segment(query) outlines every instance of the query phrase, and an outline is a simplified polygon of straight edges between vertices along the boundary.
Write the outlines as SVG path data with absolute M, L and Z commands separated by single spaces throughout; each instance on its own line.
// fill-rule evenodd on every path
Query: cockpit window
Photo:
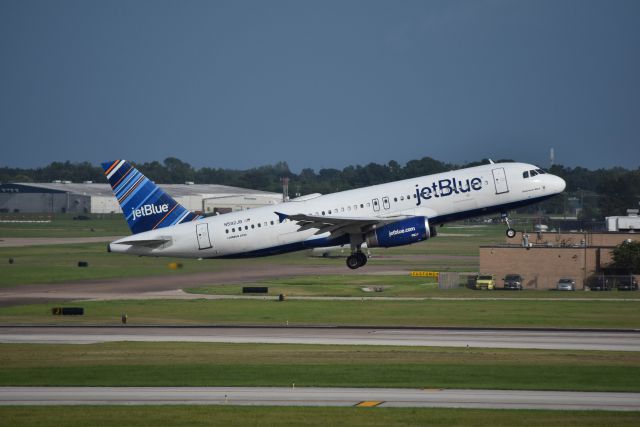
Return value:
M 537 176 L 538 174 L 535 170 L 531 170 L 530 173 L 531 177 Z
M 546 172 L 544 170 L 540 169 L 536 169 L 536 172 L 538 172 L 538 174 L 545 174 Z
M 529 171 L 525 171 L 524 173 L 523 171 L 523 178 L 529 178 Z

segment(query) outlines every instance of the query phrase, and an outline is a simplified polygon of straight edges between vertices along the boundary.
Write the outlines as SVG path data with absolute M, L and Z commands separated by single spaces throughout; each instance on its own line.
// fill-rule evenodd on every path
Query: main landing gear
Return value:
M 352 253 L 351 255 L 347 257 L 346 262 L 347 266 L 351 269 L 356 269 L 363 266 L 367 263 L 367 256 L 363 253 L 359 251 Z
M 361 247 L 364 241 L 363 236 L 360 234 L 355 233 L 349 235 L 350 241 L 351 255 L 348 256 L 346 260 L 346 265 L 351 269 L 356 269 L 363 266 L 367 263 L 367 256 L 361 252 Z
M 506 231 L 506 236 L 509 238 L 513 238 L 516 236 L 516 232 L 510 225 L 510 221 L 507 213 L 502 213 L 501 216 L 502 219 L 508 227 Z

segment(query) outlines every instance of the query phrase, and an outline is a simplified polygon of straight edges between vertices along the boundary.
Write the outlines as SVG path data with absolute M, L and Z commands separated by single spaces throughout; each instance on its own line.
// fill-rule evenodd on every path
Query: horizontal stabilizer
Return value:
M 111 244 L 121 244 L 133 246 L 149 247 L 151 248 L 160 246 L 170 241 L 170 239 L 152 239 L 142 240 L 120 240 Z

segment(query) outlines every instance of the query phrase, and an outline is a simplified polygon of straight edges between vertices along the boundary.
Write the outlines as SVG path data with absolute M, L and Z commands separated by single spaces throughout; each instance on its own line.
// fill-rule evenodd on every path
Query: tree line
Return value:
M 234 186 L 266 191 L 280 192 L 282 188 L 281 178 L 286 177 L 290 179 L 290 193 L 291 197 L 312 193 L 328 193 L 448 171 L 487 163 L 487 159 L 462 165 L 447 163 L 427 157 L 410 161 L 403 165 L 393 160 L 385 164 L 370 163 L 366 165 L 348 166 L 342 169 L 324 168 L 316 171 L 307 167 L 298 173 L 292 172 L 286 162 L 244 170 L 205 167 L 197 169 L 177 158 L 169 157 L 162 162 L 156 161 L 135 164 L 137 168 L 154 182 L 176 184 L 188 182 Z M 561 214 L 574 211 L 576 207 L 580 208 L 580 219 L 600 219 L 609 215 L 624 215 L 627 208 L 637 208 L 640 200 L 640 168 L 633 170 L 618 167 L 614 168 L 591 170 L 580 167 L 572 168 L 554 164 L 549 171 L 565 179 L 568 186 L 564 194 L 523 210 L 532 213 L 541 211 L 547 214 Z M 106 182 L 102 168 L 87 162 L 74 163 L 68 162 L 54 162 L 44 167 L 30 169 L 0 167 L 0 182 L 49 182 L 53 180 Z

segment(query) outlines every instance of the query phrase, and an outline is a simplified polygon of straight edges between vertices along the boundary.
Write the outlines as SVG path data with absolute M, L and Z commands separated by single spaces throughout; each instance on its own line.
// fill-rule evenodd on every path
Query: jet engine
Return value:
M 436 235 L 436 230 L 429 225 L 428 217 L 422 216 L 415 217 L 384 225 L 365 234 L 365 241 L 368 247 L 392 247 L 405 245 L 429 239 L 431 237 Z

